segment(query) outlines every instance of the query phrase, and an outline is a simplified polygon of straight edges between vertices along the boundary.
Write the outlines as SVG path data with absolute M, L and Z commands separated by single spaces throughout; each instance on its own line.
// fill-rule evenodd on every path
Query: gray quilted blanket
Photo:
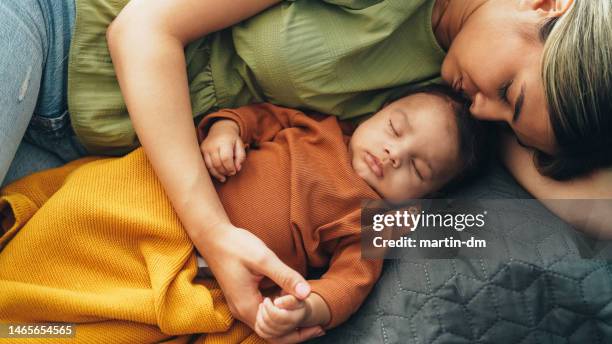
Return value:
M 580 253 L 583 242 L 574 230 L 550 213 L 537 202 L 531 201 L 516 201 L 514 209 L 508 209 L 516 223 L 498 234 L 512 248 L 502 257 L 439 259 L 413 259 L 387 260 L 380 280 L 360 310 L 348 322 L 312 343 L 522 343 L 612 343 L 612 262 L 603 258 L 587 259 Z M 452 196 L 462 198 L 529 198 L 528 194 L 516 184 L 503 168 L 495 165 L 484 178 L 457 192 Z

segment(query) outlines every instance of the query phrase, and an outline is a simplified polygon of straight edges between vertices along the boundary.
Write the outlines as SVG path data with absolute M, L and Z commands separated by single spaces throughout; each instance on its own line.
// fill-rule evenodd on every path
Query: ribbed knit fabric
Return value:
M 150 343 L 173 339 L 177 342 L 219 343 L 251 343 L 264 342 L 244 324 L 233 321 L 220 289 L 214 280 L 194 280 L 197 270 L 193 248 L 146 159 L 144 152 L 140 150 L 123 158 L 92 161 L 80 160 L 64 167 L 39 173 L 16 182 L 2 190 L 0 202 L 2 228 L 5 233 L 0 240 L 0 323 L 62 322 L 77 323 L 75 336 L 69 343 Z M 59 342 L 55 339 L 20 339 L 25 342 Z M 0 341 L 14 343 L 19 340 L 12 338 Z
M 162 341 L 176 336 L 181 340 L 191 340 L 194 333 L 216 333 L 201 336 L 203 343 L 256 342 L 260 339 L 243 324 L 233 321 L 218 285 L 213 280 L 196 280 L 197 266 L 193 248 L 141 148 L 122 158 L 78 161 L 63 167 L 29 176 L 6 187 L 0 195 L 0 219 L 5 233 L 0 240 L 0 322 L 78 322 L 76 340 L 88 343 L 136 343 Z M 223 184 L 215 183 L 220 198 L 233 224 L 251 231 L 265 242 L 284 262 L 305 275 L 308 267 L 330 267 L 320 279 L 310 281 L 314 289 L 330 306 L 332 318 L 327 327 L 333 327 L 346 320 L 361 304 L 379 276 L 382 262 L 360 259 L 360 209 L 362 200 L 377 198 L 376 193 L 352 171 L 345 138 L 335 117 L 311 118 L 297 111 L 264 104 L 214 114 L 200 123 L 201 134 L 213 118 L 233 118 L 240 121 L 243 141 L 259 147 L 249 151 L 241 172 Z

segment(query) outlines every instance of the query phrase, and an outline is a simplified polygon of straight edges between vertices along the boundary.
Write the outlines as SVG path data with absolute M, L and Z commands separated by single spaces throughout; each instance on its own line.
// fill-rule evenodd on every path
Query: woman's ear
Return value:
M 532 10 L 537 11 L 541 15 L 547 17 L 560 17 L 570 9 L 573 4 L 575 0 L 522 0 L 522 5 Z

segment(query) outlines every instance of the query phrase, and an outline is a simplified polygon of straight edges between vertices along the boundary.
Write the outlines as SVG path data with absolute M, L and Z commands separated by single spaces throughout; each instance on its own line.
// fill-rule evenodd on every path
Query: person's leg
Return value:
M 26 133 L 25 140 L 44 150 L 55 155 L 64 162 L 72 161 L 86 154 L 86 150 L 79 143 L 71 127 L 67 104 L 67 82 L 69 49 L 74 26 L 75 12 L 74 0 L 37 0 L 43 13 L 48 34 L 48 54 L 43 71 L 38 102 Z
M 0 187 L 3 187 L 20 178 L 30 174 L 33 172 L 46 169 L 58 167 L 64 165 L 64 161 L 53 154 L 25 141 L 25 139 L 20 145 L 9 169 L 5 176 L 4 181 L 0 183 Z
M 44 62 L 47 56 L 47 34 L 41 9 L 36 0 L 2 0 L 0 4 L 0 34 L 0 95 L 0 181 L 4 178 L 25 132 L 37 102 Z
M 75 13 L 74 0 L 10 0 L 1 4 L 7 12 L 14 12 L 13 20 L 25 22 L 30 30 L 39 34 L 36 41 L 40 46 L 37 50 L 28 45 L 20 44 L 24 39 L 8 35 L 8 31 L 3 32 L 1 40 L 13 43 L 24 50 L 24 55 L 38 57 L 35 82 L 31 81 L 36 87 L 30 89 L 30 105 L 20 113 L 26 113 L 21 119 L 19 131 L 13 130 L 14 123 L 3 123 L 0 117 L 0 134 L 5 133 L 12 136 L 0 142 L 8 141 L 12 149 L 7 151 L 3 149 L 0 155 L 0 184 L 12 159 L 13 163 L 3 184 L 40 170 L 55 167 L 59 164 L 73 160 L 87 153 L 79 143 L 71 129 L 67 107 L 67 74 L 69 47 L 74 25 Z M 9 106 L 0 110 L 0 116 L 16 111 Z M 22 142 L 17 151 L 17 155 L 13 157 L 22 137 L 28 142 Z M 2 85 L 11 85 L 9 81 L 1 81 Z M 15 57 L 15 62 L 24 59 Z M 13 71 L 12 67 L 1 67 Z M 24 137 L 24 126 L 28 126 Z M 32 37 L 29 32 L 25 37 Z

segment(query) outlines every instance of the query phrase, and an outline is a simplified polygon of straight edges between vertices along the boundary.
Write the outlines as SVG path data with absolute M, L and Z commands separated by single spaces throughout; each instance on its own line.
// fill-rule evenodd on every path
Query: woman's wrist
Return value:
M 223 244 L 222 240 L 218 239 L 224 235 L 222 234 L 235 228 L 229 221 L 220 221 L 213 223 L 208 222 L 204 225 L 198 226 L 199 228 L 191 235 L 189 235 L 191 240 L 197 248 L 206 247 L 209 249 L 213 249 L 219 244 Z

